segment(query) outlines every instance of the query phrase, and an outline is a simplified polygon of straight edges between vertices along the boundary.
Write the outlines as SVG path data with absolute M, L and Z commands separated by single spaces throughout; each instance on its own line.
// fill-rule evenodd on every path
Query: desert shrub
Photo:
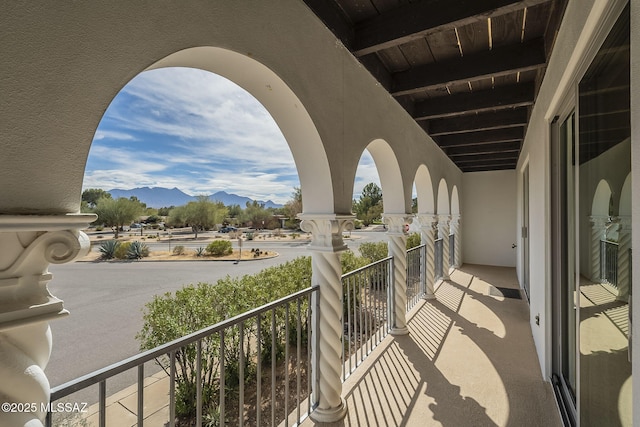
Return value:
M 149 256 L 149 250 L 148 246 L 144 243 L 138 241 L 134 241 L 129 244 L 127 251 L 127 259 L 140 259 Z
M 104 227 L 102 226 L 98 226 L 94 229 L 97 231 L 103 231 Z
M 114 257 L 118 259 L 127 259 L 128 257 L 127 255 L 130 247 L 132 243 L 130 242 L 122 242 L 117 248 L 115 252 Z
M 388 247 L 386 242 L 379 242 L 375 243 L 371 242 L 360 244 L 359 251 L 363 257 L 367 258 L 370 262 L 374 262 L 382 259 L 388 257 Z
M 214 284 L 200 283 L 186 286 L 176 292 L 157 295 L 143 309 L 143 328 L 136 336 L 142 350 L 147 350 L 184 336 L 310 286 L 311 282 L 311 261 L 309 257 L 301 257 L 280 265 L 268 268 L 255 275 L 246 275 L 240 278 L 225 277 Z M 195 409 L 197 381 L 202 381 L 203 414 L 215 411 L 219 397 L 220 339 L 218 333 L 202 339 L 202 374 L 198 379 L 196 375 L 197 354 L 195 344 L 176 350 L 176 411 L 178 417 L 184 420 L 192 419 Z M 271 359 L 271 316 L 264 316 L 261 322 L 262 332 L 259 349 L 256 345 L 244 345 L 245 379 L 255 378 L 256 357 L 261 357 L 263 361 Z M 226 387 L 235 388 L 239 383 L 239 332 L 236 327 L 225 331 L 224 365 Z M 297 316 L 289 316 L 289 337 L 285 336 L 287 319 L 283 308 L 275 311 L 277 348 L 276 360 L 283 361 L 285 343 L 297 338 Z M 301 305 L 303 323 L 301 333 L 303 347 L 307 345 L 307 326 L 308 301 Z M 256 338 L 256 319 L 245 322 L 244 336 Z M 163 357 L 157 360 L 168 373 L 170 359 Z
M 341 254 L 341 260 L 342 270 L 343 274 L 353 271 L 366 265 L 370 263 L 368 259 L 364 257 L 358 256 L 351 250 L 347 250 Z
M 99 249 L 101 253 L 101 258 L 107 260 L 112 259 L 116 256 L 116 252 L 121 244 L 119 241 L 114 240 L 110 240 L 101 244 Z
M 406 245 L 406 249 L 410 249 L 421 245 L 421 237 L 419 233 L 415 232 L 410 234 L 407 239 Z
M 195 251 L 196 258 L 197 257 L 203 257 L 205 254 L 205 248 L 201 247 L 198 247 Z
M 174 247 L 173 251 L 172 251 L 174 255 L 183 255 L 185 251 L 185 247 L 182 245 L 178 245 Z
M 226 240 L 217 240 L 219 241 L 214 241 L 208 244 L 206 248 L 207 253 L 214 256 L 220 256 L 227 255 L 232 253 L 232 245 L 230 241 Z
M 248 232 L 247 234 L 246 232 L 246 237 L 248 241 L 254 240 L 254 233 L 252 232 Z
M 300 236 L 299 235 L 298 233 L 292 233 L 291 236 L 292 239 L 295 239 Z

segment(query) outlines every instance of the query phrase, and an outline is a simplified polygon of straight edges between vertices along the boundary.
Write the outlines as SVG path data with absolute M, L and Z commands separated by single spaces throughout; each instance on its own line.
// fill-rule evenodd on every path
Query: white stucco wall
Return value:
M 465 263 L 515 267 L 516 263 L 516 251 L 511 247 L 516 241 L 516 174 L 514 170 L 505 171 L 477 172 L 463 174 L 463 185 L 465 190 L 462 197 L 462 203 L 465 208 L 464 220 L 463 259 Z
M 413 179 L 420 164 L 427 165 L 434 184 L 445 178 L 449 187 L 460 184 L 462 174 L 410 116 L 300 0 L 212 2 L 208 0 L 164 3 L 160 8 L 155 2 L 132 2 L 128 0 L 73 2 L 36 1 L 7 5 L 0 17 L 0 49 L 4 57 L 0 85 L 3 101 L 0 105 L 0 148 L 0 213 L 65 213 L 78 211 L 85 163 L 94 132 L 112 98 L 135 76 L 146 69 L 161 66 L 187 66 L 222 72 L 258 98 L 281 125 L 301 104 L 315 128 L 314 132 L 300 131 L 291 123 L 288 139 L 299 171 L 316 168 L 321 156 L 306 156 L 308 144 L 316 144 L 304 134 L 316 134 L 327 159 L 321 170 L 330 170 L 330 174 L 302 185 L 303 197 L 316 199 L 333 192 L 333 205 L 313 207 L 316 213 L 350 213 L 356 169 L 363 150 L 374 140 L 382 140 L 389 144 L 396 159 L 386 158 L 400 169 L 402 188 L 388 188 L 398 203 L 384 203 L 391 212 L 410 212 Z M 205 47 L 212 47 L 234 52 L 251 61 L 256 61 L 271 73 L 257 73 L 243 66 L 232 71 L 223 57 L 211 54 Z M 285 86 L 294 96 L 282 96 L 280 88 Z

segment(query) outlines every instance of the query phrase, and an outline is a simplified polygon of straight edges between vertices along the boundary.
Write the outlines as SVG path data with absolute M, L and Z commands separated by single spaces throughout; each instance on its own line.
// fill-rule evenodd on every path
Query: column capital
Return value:
M 630 233 L 632 229 L 632 217 L 628 215 L 623 215 L 625 216 L 621 216 L 615 217 L 615 222 L 618 223 L 618 232 L 621 233 Z
M 438 222 L 441 223 L 448 223 L 451 221 L 452 217 L 450 214 L 438 214 Z
M 355 217 L 351 215 L 323 214 L 309 214 L 303 213 L 297 215 L 301 222 L 301 230 L 312 233 L 312 241 L 308 249 L 314 251 L 340 252 L 346 250 L 347 248 L 342 239 L 342 232 L 353 229 L 353 221 Z
M 459 214 L 452 214 L 450 217 L 450 223 L 454 226 L 460 225 L 459 224 L 461 219 L 461 215 Z
M 427 228 L 434 227 L 438 222 L 438 215 L 431 213 L 419 213 L 415 215 L 416 220 L 417 220 L 421 227 L 425 227 Z
M 612 222 L 612 218 L 610 216 L 602 215 L 592 215 L 594 216 L 589 216 L 589 219 L 593 225 L 593 228 L 602 229 L 604 229 L 607 224 L 611 222 Z
M 388 228 L 387 235 L 406 235 L 405 228 L 405 224 L 411 224 L 413 219 L 412 214 L 400 213 L 383 213 L 382 216 L 384 224 L 386 224 Z
M 69 313 L 63 307 L 63 302 L 49 293 L 47 286 L 52 277 L 48 270 L 48 265 L 66 263 L 86 254 L 90 248 L 89 238 L 80 229 L 85 227 L 97 217 L 92 214 L 66 214 L 61 215 L 0 215 L 0 247 L 4 248 L 0 256 L 0 297 L 4 308 L 0 310 L 0 331 L 33 323 L 49 320 Z

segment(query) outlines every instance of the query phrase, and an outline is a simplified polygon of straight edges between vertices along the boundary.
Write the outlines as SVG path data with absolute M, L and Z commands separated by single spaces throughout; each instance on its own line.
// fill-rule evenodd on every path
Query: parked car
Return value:
M 234 232 L 238 230 L 236 227 L 228 226 L 224 227 L 223 227 L 217 232 L 221 233 L 225 233 Z

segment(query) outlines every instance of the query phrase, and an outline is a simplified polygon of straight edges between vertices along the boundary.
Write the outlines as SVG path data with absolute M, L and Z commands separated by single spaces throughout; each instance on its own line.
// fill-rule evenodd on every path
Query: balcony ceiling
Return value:
M 432 138 L 463 172 L 515 169 L 531 111 L 546 68 L 567 0 L 304 0 L 307 4 L 352 53 Z

